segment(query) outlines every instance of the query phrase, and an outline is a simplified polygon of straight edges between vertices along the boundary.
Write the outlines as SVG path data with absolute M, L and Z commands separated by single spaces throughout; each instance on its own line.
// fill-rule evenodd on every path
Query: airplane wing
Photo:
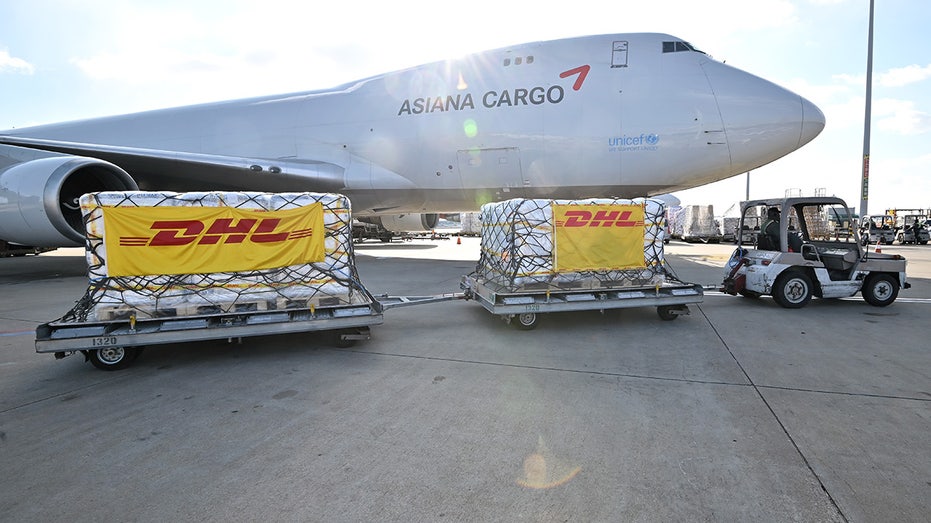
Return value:
M 328 162 L 282 158 L 276 159 L 229 156 L 61 141 L 10 136 L 0 136 L 0 144 L 101 159 L 117 165 L 126 170 L 143 190 L 155 189 L 180 191 L 241 190 L 277 192 L 297 191 L 338 192 L 344 188 L 344 166 Z

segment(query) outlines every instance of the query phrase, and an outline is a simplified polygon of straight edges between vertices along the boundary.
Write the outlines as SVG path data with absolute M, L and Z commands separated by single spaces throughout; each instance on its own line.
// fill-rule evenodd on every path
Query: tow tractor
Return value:
M 893 209 L 886 212 L 895 217 L 895 239 L 901 244 L 911 243 L 924 245 L 928 243 L 931 236 L 924 223 L 928 220 L 927 211 L 923 209 Z
M 861 244 L 866 245 L 869 243 L 891 245 L 895 239 L 895 217 L 887 214 L 883 215 L 863 216 L 860 223 L 860 228 Z
M 828 215 L 849 216 L 849 209 L 843 199 L 832 197 L 805 197 L 747 201 L 741 203 L 741 226 L 748 215 L 766 213 L 766 209 L 773 207 L 779 209 L 781 215 L 777 250 L 762 250 L 757 242 L 749 244 L 739 243 L 725 268 L 725 276 L 721 289 L 724 293 L 752 298 L 770 294 L 776 303 L 786 308 L 802 308 L 814 297 L 825 298 L 845 298 L 860 292 L 867 303 L 876 306 L 888 306 L 896 300 L 900 289 L 907 289 L 911 286 L 906 280 L 906 260 L 901 255 L 870 252 L 869 245 L 862 246 L 858 231 L 854 230 L 849 235 L 841 235 L 822 218 Z

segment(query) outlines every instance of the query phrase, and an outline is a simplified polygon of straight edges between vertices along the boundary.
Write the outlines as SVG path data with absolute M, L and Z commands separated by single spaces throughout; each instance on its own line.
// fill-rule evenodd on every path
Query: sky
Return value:
M 450 2 L 358 0 L 354 1 L 118 0 L 5 0 L 0 3 L 0 130 L 11 128 L 253 96 L 327 88 L 377 74 L 518 43 L 595 34 L 634 32 L 665 32 L 680 37 L 715 58 L 786 87 L 814 102 L 826 115 L 827 127 L 815 140 L 794 153 L 744 175 L 676 194 L 684 204 L 712 204 L 719 216 L 748 195 L 753 199 L 785 196 L 787 190 L 811 196 L 820 188 L 859 209 L 864 135 L 869 0 L 666 0 L 662 2 L 477 0 Z M 931 3 L 926 0 L 878 0 L 875 11 L 868 212 L 876 214 L 891 208 L 931 208 L 931 56 L 925 35 L 931 24 Z

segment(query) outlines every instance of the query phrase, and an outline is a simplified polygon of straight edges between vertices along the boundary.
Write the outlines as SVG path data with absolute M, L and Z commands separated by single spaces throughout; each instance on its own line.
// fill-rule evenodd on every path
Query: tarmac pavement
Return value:
M 884 248 L 907 255 L 912 286 L 889 308 L 873 308 L 861 300 L 813 300 L 804 310 L 784 310 L 767 298 L 754 300 L 709 293 L 689 316 L 662 322 L 653 308 L 549 314 L 535 331 L 518 331 L 473 302 L 460 300 L 388 310 L 369 340 L 346 350 L 332 347 L 317 333 L 249 338 L 238 344 L 209 342 L 150 347 L 129 370 L 98 372 L 78 354 L 60 361 L 34 351 L 34 326 L 62 315 L 87 287 L 81 251 L 68 250 L 0 262 L 0 521 L 197 520 L 392 521 L 928 521 L 931 510 L 931 362 L 926 333 L 931 306 L 931 245 Z M 478 238 L 358 245 L 356 251 L 361 279 L 373 294 L 424 295 L 458 292 L 459 277 L 472 271 L 478 258 Z M 717 285 L 733 246 L 672 243 L 666 254 L 682 280 Z

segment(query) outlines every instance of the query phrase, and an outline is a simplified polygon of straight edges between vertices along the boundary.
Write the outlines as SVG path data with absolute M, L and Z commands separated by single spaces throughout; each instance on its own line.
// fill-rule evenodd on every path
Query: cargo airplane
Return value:
M 545 198 L 630 197 L 663 194 L 728 178 L 774 161 L 813 140 L 825 126 L 824 114 L 807 99 L 758 77 L 715 60 L 679 38 L 664 34 L 613 34 L 522 44 L 375 76 L 330 89 L 246 99 L 0 131 L 0 241 L 36 246 L 83 246 L 83 225 L 76 201 L 82 193 L 110 190 L 208 191 L 219 190 L 339 192 L 350 196 L 355 216 L 372 216 L 389 230 L 427 229 L 438 213 L 476 210 L 483 203 L 517 197 Z

